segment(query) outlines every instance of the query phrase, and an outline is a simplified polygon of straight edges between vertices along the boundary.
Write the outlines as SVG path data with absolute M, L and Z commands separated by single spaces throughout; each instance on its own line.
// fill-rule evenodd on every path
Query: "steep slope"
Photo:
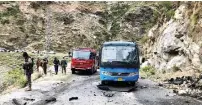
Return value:
M 155 13 L 154 8 L 162 8 L 162 3 L 148 2 L 42 2 L 39 1 L 35 2 L 2 2 L 0 6 L 1 13 L 0 18 L 1 23 L 0 25 L 1 29 L 0 38 L 0 46 L 5 47 L 10 49 L 14 49 L 25 48 L 29 50 L 43 50 L 45 46 L 46 39 L 45 35 L 49 34 L 51 42 L 50 47 L 53 50 L 60 51 L 67 51 L 70 49 L 77 47 L 91 47 L 98 48 L 103 41 L 116 40 L 121 40 L 136 41 L 140 39 L 157 20 L 158 13 Z
M 202 12 L 201 6 L 201 2 L 183 2 L 179 8 L 175 11 L 175 13 L 174 17 L 167 22 L 164 22 L 160 27 L 156 25 L 151 29 L 150 30 L 148 34 L 149 40 L 148 39 L 146 44 L 145 42 L 144 49 L 144 54 L 150 64 L 156 68 L 161 71 L 168 71 L 166 72 L 176 71 L 193 70 L 200 71 L 201 69 L 201 63 L 200 59 L 201 55 L 200 49 L 201 45 L 201 36 L 199 35 L 201 31 L 202 27 L 201 26 L 201 10 Z

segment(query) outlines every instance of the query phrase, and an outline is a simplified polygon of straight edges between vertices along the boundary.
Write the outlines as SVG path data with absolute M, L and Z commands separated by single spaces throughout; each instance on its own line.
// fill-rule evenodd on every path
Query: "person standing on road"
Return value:
M 39 73 L 39 67 L 41 66 L 41 62 L 39 58 L 38 57 L 36 62 L 37 70 Z
M 33 63 L 31 57 L 26 53 L 28 52 L 23 52 L 23 56 L 24 60 L 23 68 L 26 76 L 28 88 L 26 88 L 26 91 L 31 91 L 32 90 L 31 87 L 31 74 L 33 73 L 32 69 L 33 71 Z
M 34 70 L 34 64 L 35 66 L 34 59 L 35 58 L 31 58 L 32 63 L 31 67 L 32 69 L 31 73 L 33 74 Z
M 47 73 L 47 66 L 48 62 L 47 58 L 44 58 L 42 62 L 42 65 L 45 76 Z
M 66 62 L 65 57 L 63 57 L 63 60 L 61 60 L 62 73 L 63 75 L 63 70 L 65 75 L 66 73 L 67 61 Z
M 57 76 L 58 72 L 58 68 L 60 64 L 60 62 L 55 56 L 53 63 L 54 63 L 55 73 Z

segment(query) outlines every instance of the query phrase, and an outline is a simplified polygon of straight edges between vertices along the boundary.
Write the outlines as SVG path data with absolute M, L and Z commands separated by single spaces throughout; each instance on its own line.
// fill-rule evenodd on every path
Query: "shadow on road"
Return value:
M 102 90 L 111 91 L 126 92 L 131 92 L 136 90 L 136 86 L 134 85 L 129 84 L 126 82 L 110 82 L 107 84 L 103 84 L 97 85 L 98 88 Z
M 99 75 L 99 71 L 96 72 L 92 74 L 90 72 L 86 71 L 76 71 L 76 74 L 74 75 L 84 76 L 88 76 Z

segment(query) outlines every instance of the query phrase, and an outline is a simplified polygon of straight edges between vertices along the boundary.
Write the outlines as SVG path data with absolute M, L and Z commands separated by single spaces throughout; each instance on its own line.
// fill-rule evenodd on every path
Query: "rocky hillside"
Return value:
M 61 52 L 66 52 L 71 49 L 77 47 L 89 47 L 98 48 L 104 41 L 117 40 L 135 41 L 140 45 L 143 56 L 147 59 L 146 63 L 151 65 L 161 71 L 184 70 L 195 69 L 200 70 L 199 68 L 201 64 L 199 51 L 201 46 L 201 36 L 200 34 L 202 25 L 201 2 L 67 2 L 43 2 L 38 1 L 34 2 L 1 2 L 0 5 L 0 47 L 4 47 L 10 49 L 17 49 L 25 48 L 29 50 L 44 50 L 46 39 L 50 39 L 50 49 Z M 45 37 L 49 34 L 49 38 Z
M 175 11 L 175 13 L 173 17 L 169 20 L 164 22 L 160 25 L 157 24 L 153 26 L 150 30 L 147 35 L 148 39 L 144 44 L 144 48 L 143 52 L 145 57 L 148 58 L 147 64 L 149 64 L 153 66 L 162 72 L 182 71 L 189 70 L 201 71 L 201 63 L 200 59 L 202 54 L 200 50 L 201 48 L 202 41 L 200 33 L 201 33 L 202 29 L 202 10 L 201 5 L 202 7 L 202 2 L 181 2 L 180 6 Z
M 167 20 L 170 19 L 174 12 L 174 10 L 177 6 L 177 2 L 46 2 L 42 2 L 38 1 L 36 2 L 1 2 L 0 5 L 0 33 L 0 47 L 3 47 L 11 49 L 19 49 L 24 48 L 34 50 L 43 50 L 45 45 L 46 39 L 46 35 L 50 35 L 49 39 L 51 43 L 50 48 L 57 51 L 67 51 L 75 47 L 91 47 L 98 48 L 103 41 L 114 40 L 121 40 L 136 41 L 143 37 L 142 36 L 146 34 L 149 29 L 158 22 L 160 25 L 164 20 L 160 19 L 166 17 Z M 163 12 L 164 16 L 159 15 Z

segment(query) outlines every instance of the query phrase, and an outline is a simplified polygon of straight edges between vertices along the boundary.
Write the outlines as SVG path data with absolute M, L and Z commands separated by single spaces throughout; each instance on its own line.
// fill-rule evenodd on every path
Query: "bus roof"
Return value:
M 115 45 L 128 46 L 136 46 L 136 43 L 132 42 L 122 41 L 109 41 L 111 42 L 106 42 L 102 45 L 105 46 Z

